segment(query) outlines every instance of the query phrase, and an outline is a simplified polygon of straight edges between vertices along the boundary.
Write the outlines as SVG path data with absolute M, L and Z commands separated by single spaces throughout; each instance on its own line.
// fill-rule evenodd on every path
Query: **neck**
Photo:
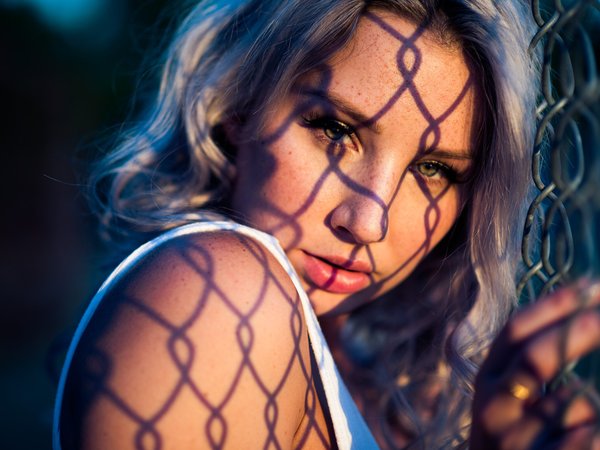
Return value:
M 338 315 L 327 317 L 319 317 L 319 322 L 324 335 L 335 359 L 338 364 L 346 359 L 343 355 L 343 349 L 341 345 L 341 331 L 348 318 L 348 314 L 344 314 L 342 315 Z

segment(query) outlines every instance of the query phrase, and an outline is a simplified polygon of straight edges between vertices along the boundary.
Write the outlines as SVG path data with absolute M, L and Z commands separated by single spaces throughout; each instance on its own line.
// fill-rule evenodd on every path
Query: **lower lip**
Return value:
M 333 293 L 353 293 L 365 288 L 369 283 L 370 279 L 367 273 L 346 270 L 328 263 L 307 253 L 304 253 L 304 271 L 309 282 L 320 289 Z

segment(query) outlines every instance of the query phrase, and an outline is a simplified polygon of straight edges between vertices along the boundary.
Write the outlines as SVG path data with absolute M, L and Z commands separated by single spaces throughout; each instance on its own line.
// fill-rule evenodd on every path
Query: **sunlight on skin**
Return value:
M 79 350 L 81 356 L 74 368 L 80 380 L 83 396 L 91 399 L 81 426 L 85 435 L 81 448 L 132 448 L 142 449 L 165 448 L 203 448 L 208 445 L 219 449 L 224 442 L 238 449 L 243 445 L 326 448 L 329 436 L 313 380 L 306 329 L 300 310 L 300 303 L 289 280 L 275 259 L 254 241 L 234 235 L 204 233 L 172 242 L 136 267 L 129 278 L 119 285 L 104 302 L 105 310 L 98 311 L 95 326 L 91 327 Z M 247 418 L 249 401 L 257 413 Z M 234 265 L 228 255 L 232 251 L 236 256 Z M 257 282 L 250 287 L 246 281 L 248 277 Z M 102 332 L 104 319 L 111 326 Z M 244 296 L 235 295 L 243 289 Z
M 461 210 L 459 188 L 439 174 L 429 178 L 415 171 L 419 162 L 434 161 L 449 166 L 462 175 L 470 169 L 473 114 L 476 97 L 465 57 L 459 49 L 438 44 L 424 31 L 408 21 L 391 14 L 377 13 L 361 19 L 355 38 L 331 61 L 331 77 L 326 87 L 319 86 L 320 74 L 312 74 L 266 118 L 266 136 L 282 129 L 282 124 L 290 122 L 266 148 L 255 142 L 240 144 L 238 159 L 239 174 L 232 205 L 250 225 L 273 234 L 279 239 L 307 289 L 317 314 L 338 314 L 346 312 L 388 291 L 404 279 L 449 230 Z M 327 116 L 350 126 L 355 132 L 336 141 L 325 134 L 327 130 L 308 124 L 311 119 Z M 416 37 L 413 49 L 405 52 L 397 36 Z M 399 75 L 398 54 L 403 54 L 402 69 L 414 70 L 413 79 Z M 374 288 L 361 292 L 368 284 L 376 284 Z M 393 36 L 382 24 L 394 30 Z
M 277 237 L 293 265 L 326 334 L 344 321 L 348 312 L 393 291 L 448 232 L 462 212 L 475 152 L 473 133 L 481 100 L 476 80 L 461 48 L 437 42 L 427 30 L 390 13 L 368 12 L 360 21 L 354 38 L 327 65 L 305 76 L 263 119 L 266 123 L 224 124 L 230 143 L 237 147 L 237 177 L 231 199 L 232 216 Z M 294 287 L 284 255 L 282 266 L 268 250 L 271 238 L 243 235 L 238 224 L 226 223 L 237 227 L 237 231 L 198 232 L 171 240 L 128 268 L 129 274 L 113 284 L 80 341 L 66 388 L 65 426 L 75 448 L 114 448 L 331 448 L 335 442 L 329 413 L 315 365 L 320 353 L 308 349 L 319 327 L 303 292 Z M 494 342 L 475 382 L 470 449 L 500 448 L 527 449 L 539 441 L 544 449 L 557 438 L 568 448 L 588 448 L 595 431 L 588 427 L 599 415 L 586 391 L 574 382 L 542 395 L 542 389 L 565 365 L 600 346 L 600 287 L 585 281 L 538 302 L 516 315 Z M 384 417 L 380 399 L 367 399 L 364 383 L 348 386 L 380 444 L 390 443 L 379 426 Z M 416 391 L 416 411 L 426 417 L 436 408 L 436 383 Z M 327 338 L 344 376 L 359 367 L 340 355 L 339 335 Z M 420 434 L 392 423 L 393 447 L 404 446 Z M 248 131 L 263 130 L 258 138 Z
M 574 286 L 563 288 L 549 297 L 541 299 L 520 312 L 505 328 L 495 341 L 490 351 L 490 356 L 479 370 L 473 407 L 474 428 L 471 437 L 471 447 L 477 449 L 489 448 L 492 442 L 502 443 L 502 448 L 529 449 L 533 442 L 537 443 L 535 448 L 554 448 L 569 449 L 592 448 L 592 439 L 596 431 L 590 430 L 587 426 L 597 423 L 598 396 L 595 390 L 581 382 L 576 378 L 552 391 L 542 392 L 562 368 L 600 346 L 600 313 L 596 310 L 600 302 L 600 286 L 583 279 Z M 511 386 L 520 386 L 526 394 L 517 396 L 511 393 Z M 564 440 L 559 447 L 558 440 Z
M 460 184 L 471 168 L 473 114 L 476 96 L 471 74 L 462 51 L 435 43 L 424 29 L 394 15 L 376 13 L 362 18 L 355 36 L 321 73 L 309 74 L 266 118 L 266 131 L 259 141 L 237 140 L 243 129 L 230 136 L 238 148 L 238 176 L 232 197 L 231 208 L 251 226 L 277 237 L 297 272 L 317 314 L 343 314 L 398 285 L 451 228 L 463 205 Z M 332 437 L 311 363 L 306 328 L 290 281 L 263 248 L 248 239 L 202 235 L 169 244 L 138 267 L 105 301 L 107 306 L 85 340 L 77 366 L 83 382 L 92 385 L 96 397 L 83 421 L 86 444 L 114 448 L 132 441 L 137 448 L 239 445 L 251 436 L 256 447 L 329 448 Z M 258 412 L 238 426 L 236 418 L 245 413 L 250 402 Z M 101 320 L 111 325 L 103 330 Z

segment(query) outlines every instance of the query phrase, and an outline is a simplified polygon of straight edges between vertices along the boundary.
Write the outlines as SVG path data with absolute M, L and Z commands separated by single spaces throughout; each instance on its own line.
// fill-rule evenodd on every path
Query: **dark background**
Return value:
M 85 206 L 82 184 L 86 164 L 97 152 L 107 150 L 121 123 L 132 117 L 145 101 L 143 88 L 134 105 L 133 92 L 141 78 L 148 91 L 156 86 L 158 60 L 174 19 L 181 15 L 181 2 L 117 0 L 0 0 L 0 167 L 2 219 L 0 225 L 0 449 L 50 449 L 52 410 L 56 378 L 69 337 L 85 305 L 106 274 L 105 252 L 96 235 L 96 224 Z
M 77 319 L 108 270 L 105 257 L 108 252 L 97 239 L 95 222 L 85 206 L 83 179 L 87 163 L 100 152 L 107 151 L 123 122 L 132 119 L 150 97 L 146 94 L 156 88 L 160 56 L 178 19 L 184 14 L 184 1 L 144 0 L 0 0 L 0 170 L 2 219 L 0 227 L 0 449 L 50 449 L 52 412 L 56 380 L 64 352 Z M 594 28 L 600 30 L 599 19 Z

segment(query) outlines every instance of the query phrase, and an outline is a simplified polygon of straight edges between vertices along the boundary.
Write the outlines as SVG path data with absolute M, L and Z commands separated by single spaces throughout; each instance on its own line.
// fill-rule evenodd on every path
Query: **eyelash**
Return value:
M 414 164 L 412 171 L 418 176 L 422 177 L 428 181 L 435 182 L 442 181 L 435 177 L 441 173 L 441 177 L 445 180 L 451 183 L 459 183 L 461 177 L 458 171 L 450 165 L 442 163 L 438 161 L 432 160 L 426 160 L 424 161 L 420 161 Z M 419 170 L 419 166 L 424 166 L 422 165 L 427 165 L 434 166 L 437 171 L 434 175 L 427 175 L 423 173 Z
M 311 112 L 302 116 L 304 126 L 314 131 L 317 138 L 328 145 L 342 145 L 344 137 L 351 138 L 356 134 L 355 129 L 351 126 L 332 117 L 322 115 L 317 112 Z M 430 182 L 440 182 L 445 181 L 453 183 L 461 183 L 461 175 L 455 168 L 450 165 L 433 160 L 426 160 L 415 163 L 412 170 L 416 175 L 421 177 Z M 436 174 L 428 176 L 419 171 L 418 167 L 427 164 L 433 166 L 439 171 Z M 332 137 L 327 132 L 335 129 L 339 132 L 339 137 Z M 441 173 L 442 180 L 435 177 Z
M 319 113 L 313 112 L 302 116 L 304 126 L 314 131 L 317 138 L 329 145 L 342 145 L 344 138 L 351 138 L 356 134 L 355 129 L 351 126 L 332 117 L 320 115 Z M 339 136 L 335 137 L 330 135 L 327 131 L 332 131 Z

